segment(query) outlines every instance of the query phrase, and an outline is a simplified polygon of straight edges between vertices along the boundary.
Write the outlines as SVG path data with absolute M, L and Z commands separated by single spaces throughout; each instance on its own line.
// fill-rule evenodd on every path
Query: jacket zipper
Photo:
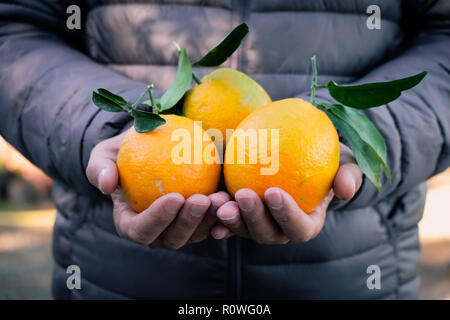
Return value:
M 229 241 L 228 246 L 230 255 L 229 257 L 230 275 L 231 273 L 230 282 L 230 295 L 231 299 L 237 300 L 241 300 L 241 278 L 242 280 L 241 272 L 242 268 L 241 259 L 241 239 L 237 236 L 233 236 Z
M 233 0 L 232 5 L 232 21 L 233 27 L 235 27 L 246 20 L 246 17 L 250 0 Z M 243 66 L 242 51 L 242 44 L 230 58 L 230 68 L 242 70 Z M 244 41 L 245 43 L 245 38 Z
M 230 293 L 232 299 L 241 300 L 242 278 L 242 263 L 241 240 L 237 235 L 229 239 L 229 247 L 228 245 L 230 255 L 229 257 L 231 280 L 230 286 L 231 288 Z M 245 21 L 247 6 L 249 0 L 233 0 L 233 25 L 236 26 L 244 21 Z M 231 58 L 231 68 L 238 69 L 243 69 L 242 48 L 241 46 Z

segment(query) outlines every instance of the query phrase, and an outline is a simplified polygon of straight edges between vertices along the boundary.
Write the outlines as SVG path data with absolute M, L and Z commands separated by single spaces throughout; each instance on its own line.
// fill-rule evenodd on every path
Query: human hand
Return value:
M 96 145 L 92 151 L 86 171 L 87 179 L 104 194 L 111 195 L 113 203 L 113 217 L 117 233 L 122 237 L 153 248 L 161 248 L 178 249 L 187 244 L 202 241 L 207 238 L 211 229 L 217 222 L 216 210 L 231 199 L 226 192 L 215 193 L 208 196 L 197 194 L 185 199 L 181 194 L 175 193 L 166 194 L 155 201 L 145 210 L 140 213 L 136 213 L 127 202 L 119 188 L 119 176 L 116 164 L 117 154 L 125 134 L 125 132 L 115 137 L 103 141 Z
M 262 244 L 284 244 L 290 241 L 294 243 L 300 243 L 309 241 L 318 235 L 324 224 L 327 208 L 334 195 L 343 200 L 349 200 L 355 195 L 362 183 L 362 174 L 354 159 L 352 151 L 345 144 L 340 144 L 340 166 L 334 180 L 333 187 L 321 203 L 311 212 L 307 214 L 300 209 L 294 199 L 286 192 L 279 188 L 270 188 L 265 192 L 264 197 L 266 206 L 254 191 L 247 189 L 238 190 L 235 195 L 235 201 L 228 201 L 216 211 L 221 223 L 212 228 L 211 235 L 217 239 L 223 239 L 233 235 L 251 238 Z

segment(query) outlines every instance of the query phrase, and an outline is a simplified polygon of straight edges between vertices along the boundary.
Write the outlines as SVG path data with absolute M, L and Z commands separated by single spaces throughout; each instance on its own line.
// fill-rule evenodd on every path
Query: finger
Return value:
M 315 227 L 312 232 L 311 239 L 315 238 L 320 232 L 325 222 L 326 215 L 327 209 L 334 196 L 334 190 L 333 192 L 332 188 L 320 204 L 311 212 L 308 215 L 312 220 Z
M 288 240 L 283 234 L 269 213 L 266 211 L 263 203 L 259 197 L 253 190 L 247 189 L 241 189 L 236 192 L 235 198 L 240 210 L 241 215 L 251 237 L 258 242 L 264 244 L 277 244 L 286 243 Z
M 208 196 L 211 200 L 211 204 L 208 210 L 208 214 L 217 217 L 217 211 L 222 205 L 231 200 L 231 196 L 226 192 L 222 191 L 215 193 Z
M 222 224 L 226 227 L 231 230 L 232 233 L 242 236 L 248 236 L 248 231 L 244 223 L 240 214 L 238 204 L 234 201 L 228 201 L 220 207 L 217 211 L 217 216 Z
M 110 194 L 117 188 L 119 179 L 118 172 L 116 165 L 116 160 L 121 141 L 123 141 L 124 133 L 113 138 L 104 141 L 100 143 L 92 150 L 86 170 L 86 175 L 90 183 L 97 187 L 103 194 Z
M 111 195 L 113 203 L 113 218 L 116 230 L 120 237 L 128 239 L 128 225 L 132 218 L 138 214 L 133 210 L 124 197 L 120 189 L 116 189 Z
M 311 217 L 300 209 L 294 199 L 290 195 L 280 188 L 269 188 L 264 194 L 266 203 L 272 215 L 282 230 L 289 240 L 295 243 L 299 243 L 309 241 L 314 235 L 317 230 L 320 230 L 323 225 L 320 225 L 322 217 L 318 214 L 316 214 Z
M 214 239 L 219 240 L 223 240 L 228 238 L 232 236 L 233 234 L 229 228 L 220 223 L 217 223 L 211 230 L 211 235 Z
M 352 198 L 356 193 L 360 187 L 362 182 L 362 175 L 360 170 L 356 163 L 345 163 L 339 167 L 338 171 L 334 180 L 333 187 L 334 192 L 339 199 L 344 200 L 348 200 Z
M 97 153 L 96 155 L 91 155 L 86 172 L 87 177 L 90 183 L 97 187 L 103 194 L 110 194 L 117 188 L 118 184 L 118 171 L 115 162 L 108 158 L 102 155 Z
M 164 230 L 159 239 L 165 247 L 175 250 L 180 248 L 186 244 L 202 220 L 210 205 L 210 200 L 206 195 L 196 194 L 187 199 L 181 211 L 174 221 Z
M 340 143 L 340 166 L 334 180 L 333 187 L 335 193 L 338 198 L 342 200 L 348 200 L 352 198 L 360 188 L 362 181 L 362 174 L 357 164 L 352 151 L 349 147 L 342 143 Z
M 148 245 L 154 242 L 160 235 L 171 223 L 176 217 L 184 203 L 184 199 L 183 196 L 177 193 L 172 193 L 163 196 L 154 201 L 151 206 L 137 215 L 128 205 L 128 209 L 117 213 L 119 222 L 119 227 L 122 233 L 129 239 L 133 241 L 144 245 Z
M 199 242 L 205 240 L 208 236 L 212 227 L 217 223 L 218 219 L 216 213 L 219 207 L 220 207 L 225 203 L 231 199 L 228 193 L 221 191 L 222 192 L 215 193 L 208 196 L 211 203 L 207 212 L 204 218 L 196 229 L 188 242 L 193 243 Z

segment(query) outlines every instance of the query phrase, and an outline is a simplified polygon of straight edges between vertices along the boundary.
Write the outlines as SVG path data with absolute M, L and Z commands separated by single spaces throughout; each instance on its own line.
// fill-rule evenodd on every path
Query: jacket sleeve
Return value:
M 76 1 L 33 1 L 27 0 L 23 6 L 19 0 L 12 4 L 0 4 L 0 134 L 32 162 L 54 179 L 61 180 L 83 193 L 93 193 L 85 175 L 85 170 L 91 150 L 99 141 L 117 134 L 131 120 L 126 113 L 110 113 L 99 110 L 91 101 L 91 92 L 100 87 L 107 88 L 122 95 L 131 101 L 137 98 L 145 85 L 122 76 L 95 62 L 79 51 L 74 49 L 66 42 L 81 38 L 77 32 L 66 29 L 66 7 Z
M 385 81 L 408 76 L 425 70 L 429 73 L 420 84 L 412 89 L 403 93 L 397 100 L 384 106 L 366 110 L 362 112 L 374 123 L 386 140 L 388 157 L 387 163 L 392 175 L 392 180 L 390 184 L 385 174 L 382 178 L 382 189 L 379 193 L 366 177 L 364 177 L 362 187 L 354 198 L 349 201 L 333 201 L 332 209 L 349 209 L 373 205 L 383 199 L 390 198 L 396 198 L 432 176 L 446 169 L 450 164 L 450 55 L 450 1 L 434 1 L 434 6 L 419 7 L 407 18 L 411 21 L 422 22 L 421 28 L 410 41 L 404 51 L 394 58 L 373 70 L 356 82 L 363 83 Z M 321 90 L 318 94 L 319 98 L 326 100 L 331 99 L 327 91 Z

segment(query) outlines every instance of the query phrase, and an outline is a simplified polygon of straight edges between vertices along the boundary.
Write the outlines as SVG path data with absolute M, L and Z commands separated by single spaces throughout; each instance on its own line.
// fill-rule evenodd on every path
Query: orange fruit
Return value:
M 133 209 L 137 212 L 141 212 L 152 204 L 156 199 L 165 194 L 173 192 L 178 192 L 186 198 L 197 193 L 208 195 L 216 191 L 220 179 L 221 167 L 216 147 L 210 138 L 201 127 L 192 120 L 185 117 L 173 115 L 161 115 L 167 122 L 150 132 L 139 133 L 132 127 L 128 130 L 118 152 L 117 163 L 120 180 L 120 186 L 125 197 Z M 194 157 L 194 152 L 200 153 L 200 159 Z M 200 137 L 200 140 L 196 143 L 194 137 Z
M 193 120 L 202 121 L 202 125 L 205 130 L 212 129 L 220 129 L 224 142 L 226 138 L 226 129 L 233 129 L 248 115 L 253 111 L 265 105 L 271 101 L 270 97 L 262 87 L 252 79 L 243 73 L 233 69 L 227 68 L 220 68 L 202 78 L 202 83 L 196 86 L 187 94 L 183 104 L 183 114 Z
M 279 187 L 289 193 L 306 213 L 311 212 L 323 199 L 330 189 L 339 165 L 339 139 L 335 128 L 325 113 L 319 110 L 308 102 L 300 99 L 284 99 L 270 104 L 253 112 L 240 123 L 228 142 L 225 154 L 224 175 L 227 188 L 232 195 L 241 188 L 249 188 L 253 190 L 263 199 L 264 192 L 271 187 Z M 245 137 L 241 145 L 242 155 L 238 162 L 239 142 L 239 136 Z M 246 137 L 242 133 L 251 133 L 253 128 L 253 139 L 249 138 L 251 134 Z M 263 146 L 267 146 L 267 156 L 264 152 Z M 267 160 L 268 156 L 272 158 L 270 166 Z M 258 140 L 255 146 L 254 139 L 255 134 Z M 275 159 L 278 153 L 278 161 Z M 252 156 L 254 160 L 250 163 Z

